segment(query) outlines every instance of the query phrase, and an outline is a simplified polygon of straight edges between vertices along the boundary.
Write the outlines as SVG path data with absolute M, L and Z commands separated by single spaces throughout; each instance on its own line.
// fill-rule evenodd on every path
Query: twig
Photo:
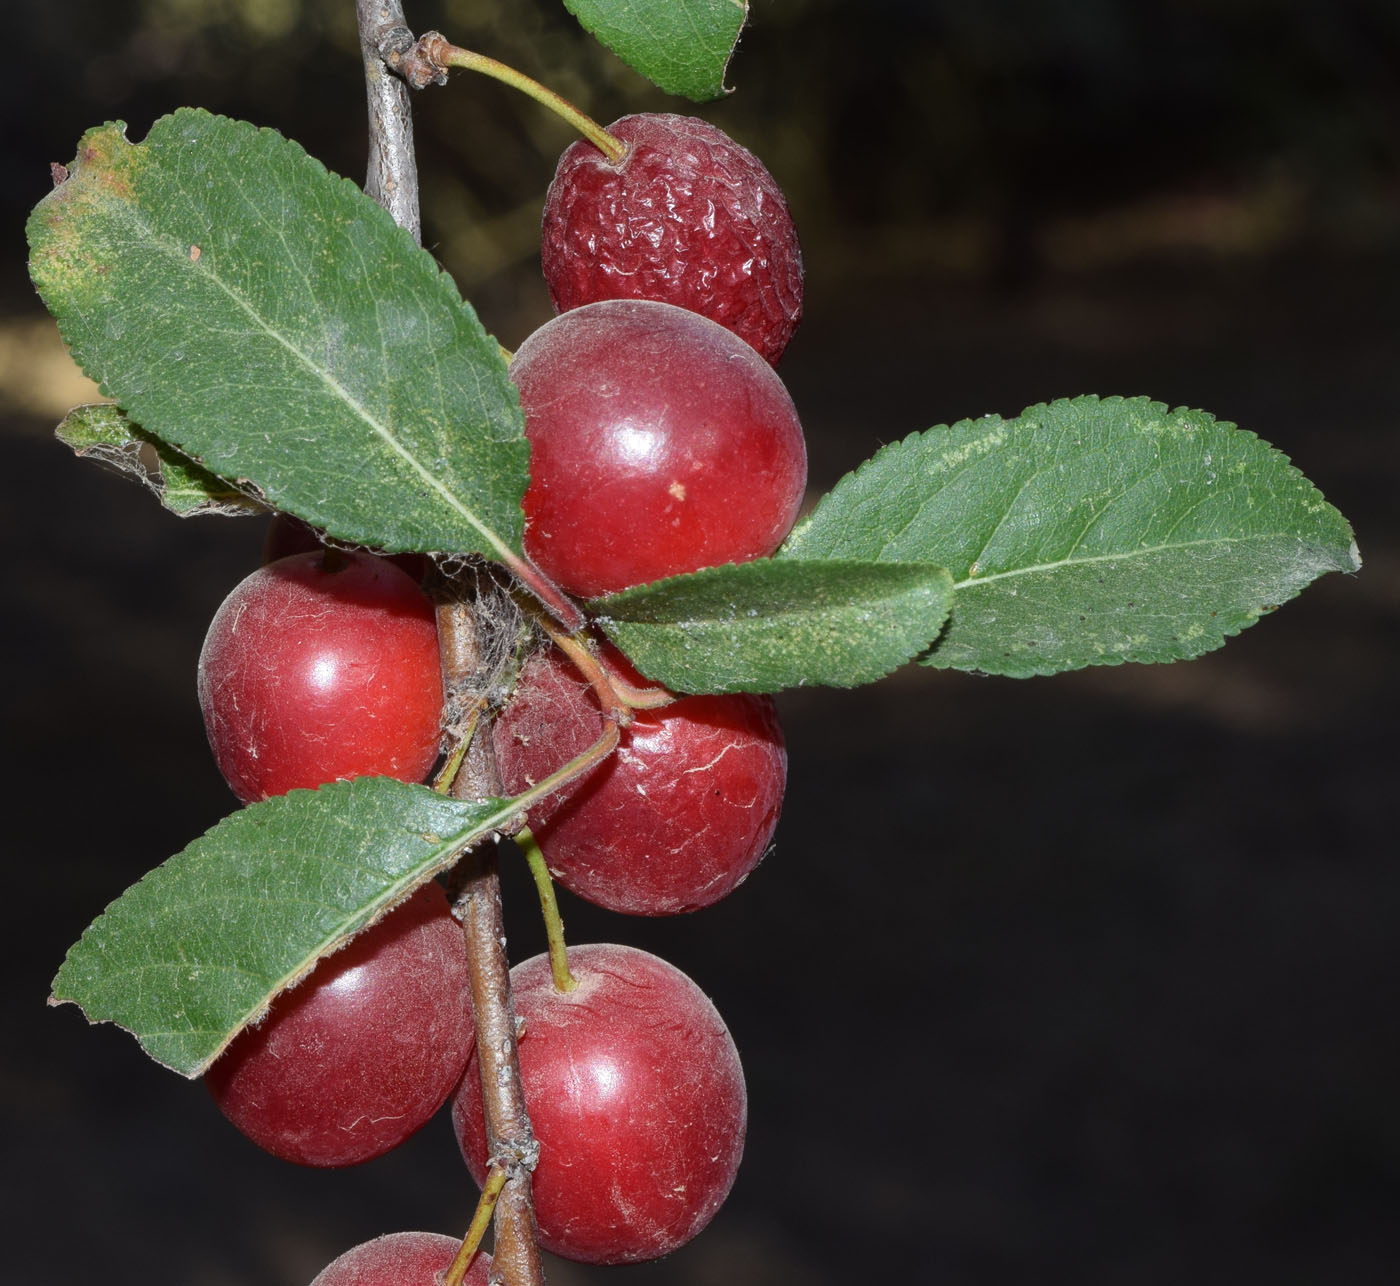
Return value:
M 485 1122 L 490 1164 L 503 1166 L 508 1176 L 496 1205 L 491 1280 L 509 1286 L 542 1286 L 544 1279 L 531 1193 L 531 1173 L 538 1159 L 538 1147 L 530 1125 L 519 1074 L 515 1018 L 510 998 L 495 845 L 488 843 L 467 856 L 469 867 L 465 886 L 458 903 L 467 943 L 476 1026 L 476 1050 L 482 1085 Z
M 494 1210 L 495 1243 L 490 1281 L 508 1286 L 543 1286 L 544 1279 L 531 1196 L 531 1172 L 538 1155 L 521 1086 L 494 846 L 484 845 L 465 860 L 469 868 L 461 904 L 468 955 L 487 1128 L 494 1156 L 506 1167 L 507 1179 Z M 392 51 L 413 46 L 399 0 L 356 0 L 369 110 L 369 160 L 365 190 L 421 243 L 417 174 L 408 88 L 389 72 L 385 59 Z M 459 601 L 442 603 L 438 610 L 446 694 L 455 700 L 481 678 L 482 651 L 471 606 Z M 457 797 L 485 797 L 500 794 L 489 737 L 474 736 L 452 790 Z
M 531 1193 L 531 1173 L 539 1155 L 527 1111 L 519 1072 L 516 1023 L 511 998 L 495 846 L 489 843 L 468 854 L 463 863 L 461 891 L 456 905 L 464 927 L 473 997 L 477 1054 L 491 1164 L 505 1167 L 507 1178 L 496 1205 L 491 1280 L 510 1286 L 542 1286 L 543 1278 Z M 438 606 L 438 624 L 449 704 L 467 696 L 494 676 L 487 674 L 477 627 L 478 615 L 466 601 L 447 601 Z M 457 798 L 499 797 L 502 792 L 489 736 L 474 736 L 450 792 Z
M 414 38 L 405 23 L 401 0 L 356 0 L 368 104 L 369 128 L 369 152 L 365 191 L 421 244 L 418 178 L 413 138 L 409 87 L 389 71 L 386 61 L 414 45 Z
M 369 115 L 369 153 L 365 191 L 421 244 L 418 172 L 413 141 L 410 89 L 447 81 L 447 70 L 426 65 L 418 54 L 419 43 L 407 28 L 400 0 L 355 0 L 363 55 Z M 527 558 L 505 551 L 500 560 L 570 633 L 581 629 L 585 619 L 577 606 Z

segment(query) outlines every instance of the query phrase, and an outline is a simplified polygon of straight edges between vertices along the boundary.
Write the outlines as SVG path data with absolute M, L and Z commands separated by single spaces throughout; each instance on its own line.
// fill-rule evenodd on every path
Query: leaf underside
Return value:
M 589 604 L 600 625 L 647 677 L 682 693 L 769 692 L 800 685 L 854 686 L 878 680 L 926 648 L 940 630 L 948 610 L 952 580 L 943 568 L 925 564 L 822 560 L 780 562 L 768 559 L 739 565 L 727 565 L 630 589 Z
M 82 458 L 93 459 L 139 481 L 149 489 L 166 509 L 180 517 L 205 515 L 244 516 L 268 513 L 266 507 L 156 438 L 145 433 L 111 403 L 97 403 L 74 407 L 56 429 L 56 436 Z
M 1169 409 L 1151 400 L 1085 397 L 1032 407 L 1012 421 L 993 416 L 921 432 L 885 448 L 842 482 L 792 531 L 778 559 L 840 558 L 939 562 L 952 572 L 955 594 L 947 628 L 923 660 L 928 665 L 1023 677 L 1101 664 L 1186 660 L 1213 649 L 1329 571 L 1354 571 L 1361 565 L 1350 526 L 1284 456 L 1254 436 L 1201 412 Z
M 32 275 L 78 362 L 144 431 L 168 443 L 207 469 L 342 540 L 389 549 L 513 555 L 520 549 L 529 454 L 518 401 L 498 346 L 432 259 L 369 198 L 277 133 L 190 108 L 158 120 L 142 144 L 128 144 L 118 123 L 85 134 L 68 177 L 36 207 L 28 223 Z
M 188 1077 L 199 1076 L 244 1026 L 262 1016 L 273 997 L 309 972 L 316 962 L 396 905 L 512 814 L 513 805 L 503 800 L 460 801 L 388 778 L 362 778 L 280 796 L 237 811 L 121 895 L 71 948 L 54 982 L 51 1003 L 76 1003 L 91 1022 L 111 1021 L 132 1033 L 152 1059 Z
M 705 102 L 725 94 L 724 74 L 747 16 L 747 0 L 564 0 L 565 6 L 588 32 L 634 69 L 666 92 Z

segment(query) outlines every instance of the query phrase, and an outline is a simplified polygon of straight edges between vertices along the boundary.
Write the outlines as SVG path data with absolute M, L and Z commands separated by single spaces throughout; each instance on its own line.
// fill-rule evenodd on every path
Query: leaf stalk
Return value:
M 663 687 L 638 688 L 620 675 L 606 671 L 578 631 L 566 633 L 557 629 L 547 621 L 538 620 L 538 624 L 550 639 L 568 658 L 592 687 L 605 716 L 620 727 L 630 726 L 635 710 L 661 708 L 675 701 L 676 695 Z

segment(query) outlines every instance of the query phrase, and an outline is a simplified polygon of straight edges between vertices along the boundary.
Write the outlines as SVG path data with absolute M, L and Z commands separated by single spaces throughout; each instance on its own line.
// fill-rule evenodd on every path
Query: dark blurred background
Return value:
M 564 900 L 576 939 L 620 939 L 667 954 L 713 994 L 744 1052 L 752 1097 L 749 1150 L 730 1204 L 695 1244 L 658 1266 L 617 1271 L 553 1265 L 553 1283 L 785 1283 L 1391 1283 L 1400 1279 L 1399 948 L 1400 872 L 1394 840 L 1400 368 L 1400 9 L 1390 0 L 759 0 L 729 76 L 735 95 L 699 110 L 760 153 L 786 189 L 805 238 L 809 315 L 782 368 L 808 429 L 814 492 L 890 440 L 935 423 L 1084 392 L 1140 394 L 1209 410 L 1279 445 L 1354 522 L 1367 565 L 1360 577 L 1330 577 L 1222 651 L 1189 665 L 1107 669 L 1023 683 L 911 671 L 870 689 L 785 695 L 792 786 L 775 853 L 726 904 L 682 921 L 637 923 Z M 63 409 L 86 396 L 23 273 L 22 219 L 88 125 L 121 117 L 139 139 L 156 115 L 191 102 L 284 130 L 341 173 L 364 174 L 363 99 L 350 0 L 52 0 L 26 8 L 4 80 L 0 394 L 9 475 L 4 569 L 9 882 L 3 1056 L 5 1280 L 17 1286 L 303 1286 L 343 1248 L 386 1230 L 463 1228 L 474 1195 L 441 1119 L 392 1157 L 345 1173 L 302 1172 L 261 1155 L 221 1120 L 202 1091 L 155 1067 L 127 1036 L 43 1003 L 65 948 L 113 896 L 232 808 L 207 752 L 193 692 L 195 661 L 209 615 L 259 557 L 259 523 L 169 518 L 137 488 L 71 458 L 49 435 Z M 462 75 L 418 100 L 426 241 L 509 346 L 549 316 L 536 258 L 539 204 L 567 129 L 501 85 Z M 605 122 L 629 110 L 685 107 L 649 89 L 545 0 L 410 0 L 408 18 L 537 74 Z M 514 955 L 542 947 L 527 888 L 513 871 L 506 884 Z

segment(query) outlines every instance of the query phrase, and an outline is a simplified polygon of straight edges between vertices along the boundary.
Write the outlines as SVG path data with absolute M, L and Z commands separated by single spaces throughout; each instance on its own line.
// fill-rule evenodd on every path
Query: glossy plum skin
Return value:
M 305 980 L 277 997 L 262 1023 L 244 1030 L 204 1075 L 207 1086 L 219 1109 L 246 1137 L 280 1158 L 308 1166 L 341 1168 L 383 1155 L 419 1129 L 441 1106 L 460 1079 L 473 1043 L 472 1010 L 464 939 L 440 886 L 430 882 L 336 953 L 322 960 Z
M 771 363 L 777 363 L 802 318 L 803 267 L 798 235 L 782 192 L 762 162 L 718 128 L 698 118 L 664 113 L 624 116 L 607 129 L 629 148 L 620 162 L 613 162 L 591 142 L 578 141 L 563 153 L 547 195 L 542 223 L 541 263 L 554 306 L 560 313 L 604 298 L 656 299 L 701 313 L 742 337 Z
M 795 522 L 806 481 L 806 446 L 795 408 L 780 379 L 753 349 L 713 322 L 671 304 L 614 299 L 563 313 L 532 334 L 516 352 L 509 371 L 520 391 L 531 448 L 531 481 L 524 497 L 526 553 L 562 588 L 587 598 L 716 564 L 747 561 L 773 553 Z
M 461 1240 L 444 1234 L 421 1232 L 400 1232 L 382 1236 L 346 1251 L 319 1273 L 310 1286 L 440 1286 L 443 1275 L 453 1262 Z M 479 1251 L 464 1278 L 464 1286 L 487 1286 L 491 1257 Z
M 569 962 L 579 988 L 566 993 L 555 991 L 546 955 L 523 962 L 511 972 L 516 1015 L 525 1022 L 518 1050 L 525 1097 L 541 1152 L 532 1184 L 542 1247 L 567 1258 L 597 1264 L 617 1264 L 652 1259 L 673 1251 L 699 1233 L 715 1214 L 731 1188 L 742 1154 L 746 1122 L 746 1089 L 736 1048 L 719 1013 L 691 979 L 663 960 L 632 947 L 592 943 L 569 950 Z M 465 1161 L 479 1185 L 486 1177 L 486 1143 L 477 1063 L 473 1058 L 454 1099 L 453 1120 Z
M 763 695 L 688 696 L 660 709 L 638 711 L 612 757 L 531 808 L 528 820 L 552 873 L 566 888 L 599 905 L 627 914 L 655 916 L 692 911 L 718 902 L 747 877 L 767 851 L 777 824 L 786 783 L 787 755 L 774 701 Z M 511 795 L 520 793 L 593 744 L 603 732 L 603 719 L 597 699 L 562 653 L 552 650 L 533 656 L 524 667 L 514 695 L 494 724 L 493 741 L 503 786 Z M 637 686 L 645 682 L 614 649 L 604 651 L 604 666 Z
M 326 550 L 288 556 L 257 570 L 235 587 L 213 617 L 199 659 L 198 695 L 216 764 L 238 798 L 245 803 L 334 780 L 374 774 L 421 782 L 437 758 L 442 698 L 439 650 L 433 605 L 405 572 L 380 557 Z

